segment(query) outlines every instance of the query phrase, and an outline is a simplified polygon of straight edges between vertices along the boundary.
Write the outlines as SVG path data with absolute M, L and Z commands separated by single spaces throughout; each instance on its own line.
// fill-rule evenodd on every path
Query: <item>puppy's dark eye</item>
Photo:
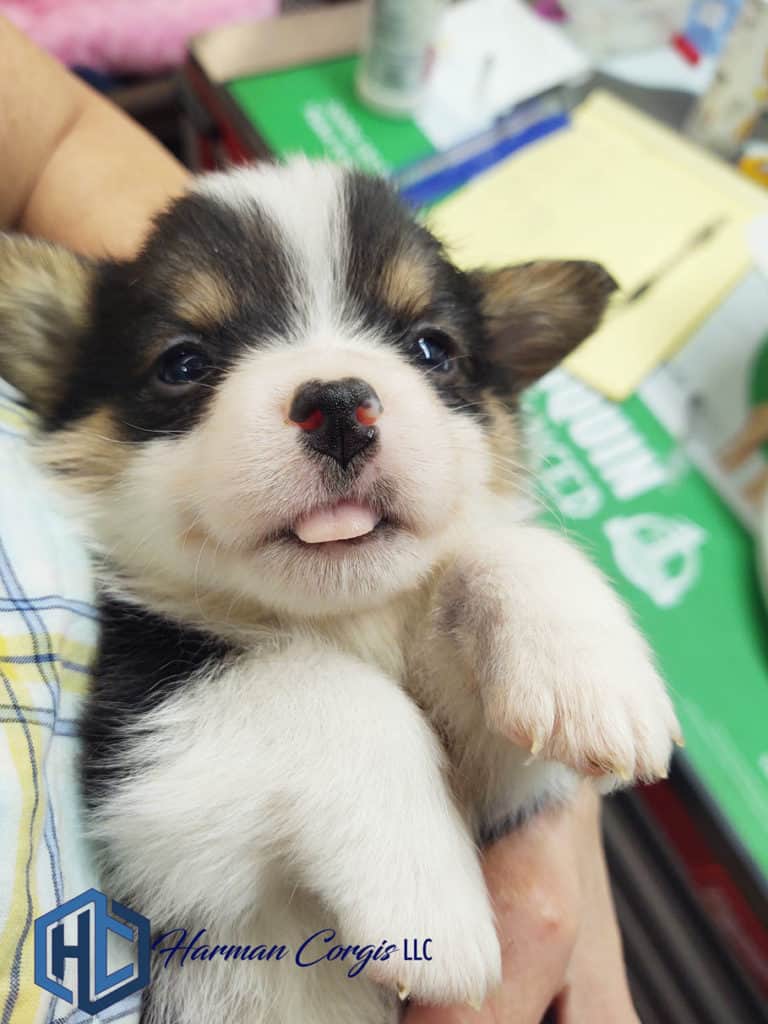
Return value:
M 173 386 L 191 385 L 200 381 L 208 374 L 211 368 L 210 360 L 203 349 L 190 343 L 181 343 L 171 348 L 161 356 L 157 364 L 156 377 L 163 384 Z
M 452 367 L 451 360 L 454 350 L 454 345 L 450 338 L 444 333 L 435 329 L 419 330 L 410 346 L 414 358 L 419 364 L 435 370 L 437 372 L 448 372 Z

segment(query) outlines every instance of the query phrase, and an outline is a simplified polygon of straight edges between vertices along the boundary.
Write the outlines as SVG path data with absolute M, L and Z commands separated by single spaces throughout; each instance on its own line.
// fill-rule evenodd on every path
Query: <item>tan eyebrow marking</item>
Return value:
M 201 328 L 214 327 L 232 315 L 236 307 L 235 296 L 228 282 L 215 272 L 207 270 L 192 269 L 177 278 L 174 289 L 175 294 L 174 311 L 180 318 L 192 326 Z
M 434 284 L 434 272 L 428 261 L 412 250 L 398 252 L 386 268 L 381 281 L 381 297 L 393 308 L 415 313 L 427 307 L 432 299 Z

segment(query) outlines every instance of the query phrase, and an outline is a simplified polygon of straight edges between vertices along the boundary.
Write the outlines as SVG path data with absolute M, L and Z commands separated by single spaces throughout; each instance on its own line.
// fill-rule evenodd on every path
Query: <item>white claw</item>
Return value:
M 530 749 L 530 754 L 532 758 L 536 757 L 541 751 L 544 745 L 544 737 L 540 734 L 535 734 Z
M 526 766 L 530 764 L 535 760 L 542 750 L 544 746 L 544 737 L 537 733 L 533 738 L 529 750 L 529 755 L 525 762 L 524 762 Z

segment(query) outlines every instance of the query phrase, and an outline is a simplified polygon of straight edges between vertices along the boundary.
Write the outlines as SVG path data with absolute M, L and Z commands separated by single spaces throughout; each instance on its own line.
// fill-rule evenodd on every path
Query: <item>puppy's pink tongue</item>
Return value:
M 294 533 L 303 543 L 312 544 L 346 540 L 365 535 L 375 528 L 379 519 L 370 507 L 353 502 L 341 502 L 335 506 L 319 510 L 301 519 L 294 527 Z

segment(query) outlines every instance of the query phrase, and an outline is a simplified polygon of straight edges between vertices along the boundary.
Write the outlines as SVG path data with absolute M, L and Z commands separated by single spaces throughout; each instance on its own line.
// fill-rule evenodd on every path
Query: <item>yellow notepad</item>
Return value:
M 716 159 L 605 92 L 592 94 L 575 112 L 572 126 L 534 145 L 485 174 L 431 212 L 430 223 L 461 267 L 494 266 L 540 258 L 586 258 L 604 263 L 623 289 L 601 329 L 568 358 L 566 365 L 571 372 L 612 399 L 621 400 L 631 394 L 649 371 L 677 350 L 703 318 L 750 267 L 745 225 L 768 207 L 765 193 Z M 625 298 L 652 280 L 644 294 L 631 302 Z

